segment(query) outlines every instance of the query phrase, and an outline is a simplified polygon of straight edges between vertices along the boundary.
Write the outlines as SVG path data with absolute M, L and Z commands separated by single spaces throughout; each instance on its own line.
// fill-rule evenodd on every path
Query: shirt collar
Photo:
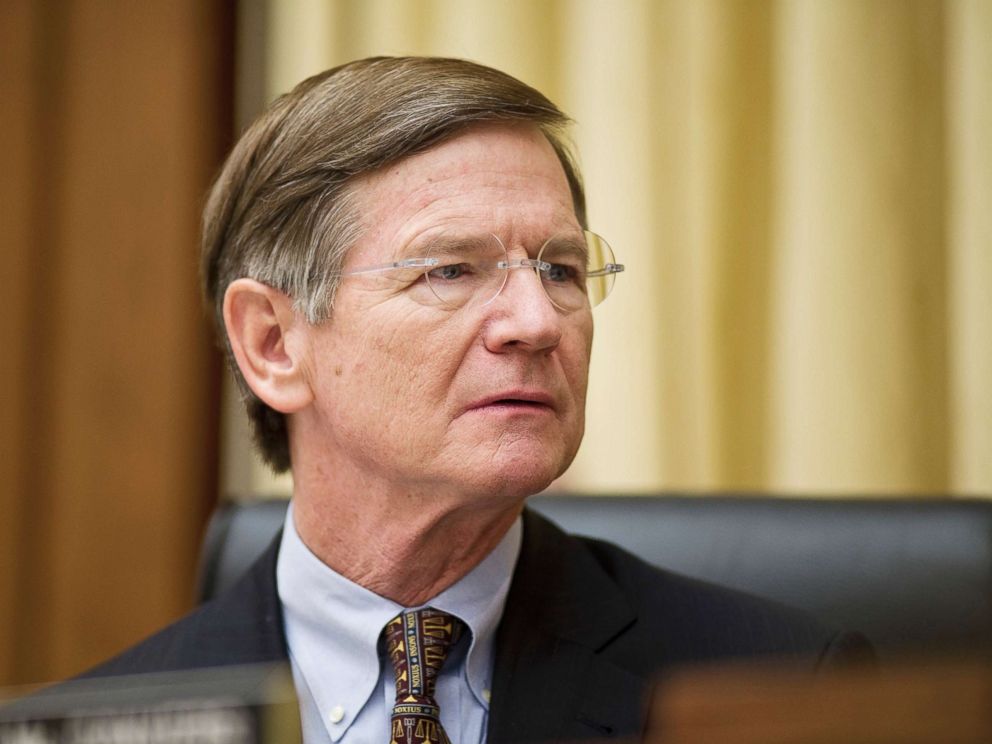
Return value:
M 514 568 L 520 551 L 522 536 L 522 520 L 518 517 L 493 551 L 464 577 L 424 604 L 457 616 L 471 629 L 471 641 L 465 666 L 467 681 L 473 693 L 487 711 L 489 707 L 489 689 L 497 626 L 502 616 Z
M 320 711 L 340 704 L 348 714 L 344 723 L 348 727 L 376 689 L 381 672 L 377 645 L 380 632 L 387 622 L 406 608 L 345 578 L 318 559 L 303 542 L 294 526 L 292 502 L 287 512 L 276 569 L 278 593 L 282 604 L 290 653 Z M 464 577 L 424 604 L 453 614 L 463 620 L 471 631 L 471 642 L 462 674 L 474 696 L 487 710 L 495 637 L 522 542 L 522 525 L 519 517 L 491 553 Z

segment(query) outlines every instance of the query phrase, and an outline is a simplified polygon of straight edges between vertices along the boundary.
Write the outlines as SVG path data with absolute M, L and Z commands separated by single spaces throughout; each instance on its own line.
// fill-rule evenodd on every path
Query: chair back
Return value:
M 883 657 L 909 650 L 992 649 L 992 502 L 983 500 L 937 499 L 778 498 L 745 496 L 665 496 L 593 496 L 543 495 L 530 499 L 530 506 L 570 532 L 611 541 L 657 566 L 766 597 L 804 610 L 835 627 L 864 631 Z M 201 599 L 208 599 L 229 586 L 274 537 L 284 520 L 286 501 L 230 503 L 218 509 L 207 531 L 201 563 Z

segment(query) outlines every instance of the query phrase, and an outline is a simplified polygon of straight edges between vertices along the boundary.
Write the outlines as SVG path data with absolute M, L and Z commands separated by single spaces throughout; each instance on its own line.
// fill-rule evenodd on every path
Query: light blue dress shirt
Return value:
M 383 626 L 405 608 L 341 576 L 317 558 L 302 541 L 294 527 L 292 504 L 287 513 L 276 569 L 278 593 L 281 600 L 293 676 L 300 702 L 304 744 L 389 744 L 390 716 L 395 697 L 395 682 L 389 659 L 379 653 L 378 642 Z M 522 527 L 519 517 L 495 549 L 462 579 L 422 606 L 431 606 L 460 617 L 470 629 L 452 650 L 437 681 L 436 694 L 445 730 L 454 744 L 485 742 L 494 654 L 494 635 L 500 619 L 521 545 Z

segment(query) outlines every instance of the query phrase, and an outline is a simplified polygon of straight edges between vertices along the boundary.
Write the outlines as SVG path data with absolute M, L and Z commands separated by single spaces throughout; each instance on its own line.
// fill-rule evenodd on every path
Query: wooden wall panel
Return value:
M 0 469 L 0 680 L 13 680 L 17 642 L 18 617 L 14 610 L 20 593 L 21 523 L 23 503 L 20 486 L 24 476 L 27 445 L 24 435 L 29 419 L 25 389 L 29 375 L 24 332 L 27 326 L 32 259 L 26 247 L 32 243 L 31 214 L 33 180 L 31 141 L 30 134 L 35 125 L 31 91 L 33 16 L 29 0 L 13 0 L 0 6 L 0 97 L 5 103 L 0 109 L 0 135 L 4 144 L 0 161 L 0 254 L 4 302 L 0 317 Z
M 20 330 L 26 352 L 16 376 L 31 409 L 20 415 L 22 474 L 5 480 L 3 508 L 18 519 L 18 564 L 3 569 L 3 585 L 17 585 L 16 621 L 2 631 L 8 652 L 3 681 L 40 681 L 80 671 L 177 616 L 191 604 L 191 580 L 202 524 L 215 498 L 218 365 L 196 289 L 198 222 L 204 193 L 231 137 L 231 46 L 233 18 L 223 2 L 80 2 L 23 6 L 38 30 L 25 51 L 36 82 L 27 92 L 35 118 L 30 156 L 19 176 L 44 184 L 21 213 L 34 240 L 17 239 L 10 250 L 26 259 L 33 282 Z

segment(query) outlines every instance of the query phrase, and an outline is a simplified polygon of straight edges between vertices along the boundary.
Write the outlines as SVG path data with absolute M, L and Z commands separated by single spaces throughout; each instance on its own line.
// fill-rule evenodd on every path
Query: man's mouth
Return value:
M 470 405 L 468 410 L 517 409 L 522 410 L 535 409 L 547 409 L 554 410 L 555 404 L 553 397 L 540 391 L 506 391 L 479 400 Z

